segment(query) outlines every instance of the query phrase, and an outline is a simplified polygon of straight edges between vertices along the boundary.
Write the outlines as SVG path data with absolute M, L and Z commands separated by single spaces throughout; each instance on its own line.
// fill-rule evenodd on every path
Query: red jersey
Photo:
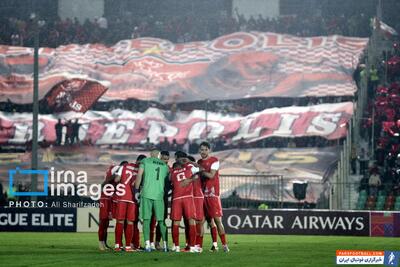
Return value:
M 134 202 L 133 186 L 132 185 L 136 179 L 138 173 L 138 169 L 139 167 L 137 164 L 133 163 L 128 163 L 121 167 L 123 169 L 116 172 L 122 177 L 118 184 L 122 184 L 126 194 L 119 196 L 117 193 L 115 197 L 116 201 Z
M 215 157 L 209 157 L 206 159 L 199 159 L 198 164 L 202 167 L 203 167 L 206 172 L 211 172 L 211 170 L 217 170 L 213 179 L 210 179 L 205 177 L 201 177 L 203 182 L 203 188 L 204 196 L 207 197 L 219 197 L 220 193 L 219 182 L 219 162 L 217 158 Z
M 108 168 L 108 169 L 106 173 L 106 175 L 104 181 L 106 181 L 110 179 L 113 174 L 113 168 L 116 166 L 112 165 Z M 108 195 L 104 194 L 103 188 L 102 187 L 101 195 L 100 199 L 111 199 L 112 197 L 112 195 Z M 111 184 L 113 184 L 113 181 L 110 181 L 112 182 L 108 182 Z
M 199 179 L 196 179 L 192 182 L 193 186 L 193 195 L 195 198 L 202 197 L 200 198 L 204 197 L 202 186 L 202 183 L 200 177 L 197 178 Z M 191 162 L 187 162 L 185 165 L 185 167 L 187 166 L 192 169 L 193 167 L 197 168 Z
M 193 197 L 193 184 L 191 183 L 188 185 L 184 187 L 181 186 L 181 182 L 186 179 L 190 179 L 191 178 L 193 174 L 191 168 L 187 167 L 173 169 L 171 173 L 171 181 L 173 189 L 172 191 L 173 197 L 172 195 L 172 200 L 187 197 Z

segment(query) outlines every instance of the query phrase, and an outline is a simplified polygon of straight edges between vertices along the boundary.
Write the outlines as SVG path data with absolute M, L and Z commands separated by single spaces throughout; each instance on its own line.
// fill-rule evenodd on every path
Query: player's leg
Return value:
M 189 220 L 184 217 L 185 240 L 185 251 L 189 251 L 190 249 L 189 243 L 190 235 L 190 227 Z
M 195 211 L 194 202 L 193 198 L 184 198 L 186 199 L 182 199 L 183 203 L 184 219 L 188 222 L 189 236 L 188 240 L 189 250 L 191 252 L 198 252 L 196 248 L 195 249 L 196 237 L 196 224 L 194 219 L 195 217 Z
M 155 250 L 155 246 L 154 239 L 156 228 L 159 228 L 157 224 L 157 220 L 156 220 L 154 212 L 153 211 L 152 216 L 150 227 L 150 245 L 152 250 Z
M 115 246 L 114 250 L 117 251 L 121 251 L 122 243 L 122 239 L 124 228 L 124 223 L 126 215 L 125 210 L 126 212 L 126 203 L 124 202 L 118 202 L 116 206 L 116 217 L 115 236 Z
M 164 204 L 164 200 L 163 199 L 161 200 L 154 200 L 154 210 L 157 222 L 159 224 L 160 228 L 161 236 L 163 240 L 163 246 L 164 252 L 168 252 L 167 239 L 166 235 L 167 235 L 165 222 L 164 217 L 164 212 L 165 208 Z
M 204 220 L 197 220 L 195 221 L 196 225 L 196 237 L 195 246 L 199 252 L 202 252 L 203 241 L 204 231 Z
M 180 252 L 179 241 L 179 226 L 182 216 L 182 209 L 180 200 L 173 200 L 172 203 L 171 208 L 171 212 L 170 217 L 173 223 L 172 224 L 172 238 L 173 242 L 172 251 L 175 252 Z
M 161 231 L 159 225 L 157 225 L 156 230 L 155 248 L 158 250 L 162 250 L 162 248 L 160 245 L 161 240 L 162 236 L 161 235 Z M 168 217 L 168 198 L 164 198 L 164 222 Z M 166 241 L 168 244 L 168 227 L 166 227 Z
M 202 252 L 203 239 L 204 231 L 204 199 L 202 198 L 194 198 L 195 211 L 196 231 L 196 240 L 195 245 L 198 251 Z
M 125 235 L 125 240 L 126 244 L 125 251 L 128 252 L 132 252 L 136 251 L 131 247 L 131 240 L 132 242 L 134 227 L 133 229 L 134 222 L 137 218 L 136 217 L 136 204 L 132 203 L 127 203 L 126 216 Z
M 211 209 L 211 213 L 218 230 L 218 233 L 222 243 L 224 250 L 224 252 L 229 252 L 229 249 L 227 245 L 226 236 L 223 224 L 222 223 L 222 217 L 223 215 L 221 202 L 219 198 L 210 198 L 211 202 L 210 203 L 212 208 Z
M 228 248 L 226 239 L 226 235 L 223 224 L 222 223 L 222 218 L 220 217 L 215 217 L 214 220 L 216 224 L 218 231 L 219 236 L 225 252 L 229 252 L 229 248 Z
M 212 240 L 212 246 L 210 250 L 210 251 L 215 252 L 213 251 L 218 251 L 217 234 L 217 228 L 215 223 L 213 219 L 208 217 L 206 218 L 207 222 L 210 228 L 210 232 Z
M 217 234 L 217 229 L 214 221 L 215 220 L 211 219 L 215 217 L 215 210 L 213 206 L 213 198 L 209 197 L 205 197 L 207 198 L 204 198 L 204 203 L 206 219 L 210 228 L 210 232 L 212 240 L 212 246 L 210 250 L 212 252 L 218 251 Z
M 145 250 L 146 252 L 150 252 L 151 251 L 150 244 L 150 229 L 151 219 L 153 207 L 153 200 L 142 197 L 141 199 L 140 210 L 140 218 L 142 219 L 143 223 L 143 234 L 145 246 Z
M 113 249 L 107 244 L 108 236 L 108 228 L 110 223 L 110 219 L 108 219 L 104 221 L 104 244 L 107 249 Z
M 196 247 L 196 239 L 197 233 L 196 226 L 196 222 L 194 219 L 190 219 L 188 220 L 189 224 L 189 242 L 190 252 L 200 252 Z
M 139 221 L 135 221 L 134 224 L 134 228 L 133 241 L 133 245 L 136 250 L 140 250 L 141 249 L 140 240 L 140 235 L 139 226 L 138 228 Z
M 154 241 L 155 249 L 157 250 L 161 250 L 160 242 L 161 240 L 161 233 L 159 225 L 157 224 L 155 231 L 155 243 Z
M 175 252 L 180 252 L 179 241 L 179 227 L 180 221 L 176 221 L 174 220 L 172 224 L 172 232 L 173 246 L 172 251 Z
M 133 225 L 133 234 L 131 244 L 132 248 L 133 248 L 136 250 L 140 250 L 140 234 L 138 226 L 139 220 L 139 209 L 137 204 L 133 204 L 135 205 L 135 219 Z
M 106 235 L 108 226 L 108 222 L 109 222 L 108 218 L 106 219 L 100 219 L 99 224 L 98 233 L 99 245 L 99 249 L 103 251 L 107 249 L 106 246 Z
M 129 220 L 128 220 L 126 225 L 125 232 L 125 240 L 126 244 L 125 251 L 127 252 L 131 252 L 136 251 L 131 247 L 131 243 L 133 235 L 133 226 L 134 222 Z
M 108 229 L 110 221 L 111 220 L 113 219 L 113 213 L 112 209 L 113 207 L 113 203 L 111 199 L 108 199 L 106 203 L 107 203 L 107 216 L 108 214 L 107 222 L 105 222 L 104 233 L 104 243 L 107 249 L 112 249 L 112 248 L 108 246 L 107 242 L 108 234 Z
M 124 231 L 124 221 L 122 220 L 117 220 L 116 224 L 115 225 L 115 243 L 114 250 L 117 251 L 121 251 L 122 247 L 122 235 Z
M 99 213 L 99 226 L 98 231 L 99 249 L 102 251 L 106 250 L 106 237 L 109 219 L 108 218 L 107 205 L 106 200 L 102 199 L 100 199 L 99 204 L 100 204 Z

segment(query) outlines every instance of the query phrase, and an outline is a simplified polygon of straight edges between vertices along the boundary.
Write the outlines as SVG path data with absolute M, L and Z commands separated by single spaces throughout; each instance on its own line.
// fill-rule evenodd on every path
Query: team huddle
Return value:
M 182 251 L 196 253 L 203 252 L 203 243 L 204 225 L 207 220 L 211 230 L 212 244 L 210 251 L 218 251 L 217 230 L 225 253 L 229 251 L 222 222 L 222 208 L 220 199 L 219 180 L 219 162 L 217 158 L 210 156 L 210 144 L 204 141 L 200 146 L 200 153 L 201 159 L 196 162 L 194 158 L 181 151 L 175 153 L 175 163 L 169 168 L 169 151 L 152 150 L 149 157 L 142 155 L 138 156 L 135 163 L 131 163 L 124 161 L 117 166 L 111 165 L 107 171 L 103 186 L 109 184 L 118 185 L 122 190 L 123 194 L 116 194 L 109 196 L 103 193 L 100 199 L 99 247 L 101 251 L 107 249 L 107 230 L 110 219 L 116 219 L 115 233 L 115 244 L 114 251 L 122 251 L 131 252 L 143 250 L 140 244 L 140 233 L 138 227 L 139 219 L 142 223 L 143 227 L 144 251 L 149 252 L 156 250 L 169 251 L 167 243 L 168 237 L 165 220 L 168 216 L 168 195 L 172 190 L 172 195 L 170 219 L 172 220 L 172 237 L 173 245 L 171 249 L 174 252 L 180 252 L 179 237 L 179 227 L 182 217 L 184 222 L 186 244 Z M 123 244 L 123 237 L 125 237 L 125 248 Z

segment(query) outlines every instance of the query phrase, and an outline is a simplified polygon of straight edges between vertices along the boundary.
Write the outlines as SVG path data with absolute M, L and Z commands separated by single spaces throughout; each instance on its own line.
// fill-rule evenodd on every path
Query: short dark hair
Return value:
M 181 164 L 178 162 L 174 162 L 176 163 L 173 163 L 172 167 L 173 169 L 179 167 L 181 167 Z
M 192 162 L 195 162 L 195 158 L 192 156 L 190 155 L 189 154 L 187 158 Z
M 175 157 L 178 158 L 187 158 L 187 154 L 185 152 L 181 151 L 177 151 L 175 154 Z
M 206 148 L 211 149 L 211 147 L 209 143 L 205 141 L 204 141 L 200 143 L 200 147 L 203 146 L 208 147 Z
M 163 156 L 168 156 L 169 158 L 170 154 L 169 151 L 164 151 L 166 150 L 162 151 L 159 153 Z
M 143 154 L 141 154 L 137 157 L 136 161 L 138 162 L 146 158 L 147 157 Z
M 128 161 L 122 161 L 120 164 L 120 166 L 124 166 L 122 165 L 128 164 Z

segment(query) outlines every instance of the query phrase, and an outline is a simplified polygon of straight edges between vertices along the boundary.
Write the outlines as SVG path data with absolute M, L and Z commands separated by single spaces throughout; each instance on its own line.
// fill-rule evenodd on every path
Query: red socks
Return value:
M 222 245 L 226 245 L 226 238 L 225 234 L 221 234 L 220 236 L 219 234 L 221 241 Z
M 202 247 L 203 243 L 203 236 L 199 236 L 201 235 L 201 231 L 202 225 L 203 224 L 199 223 L 197 224 L 196 225 L 196 245 L 199 245 L 197 246 Z
M 190 247 L 194 247 L 196 244 L 196 226 L 195 224 L 193 225 L 189 225 L 189 243 L 188 243 Z
M 122 237 L 124 228 L 124 224 L 122 223 L 118 223 L 117 221 L 115 229 L 115 244 L 119 244 L 120 248 L 122 245 Z
M 106 241 L 107 237 L 107 231 L 109 224 L 109 220 L 107 219 L 101 219 L 99 223 L 98 236 L 99 241 Z
M 172 234 L 173 242 L 175 246 L 179 246 L 179 225 L 174 225 L 173 223 L 172 228 Z
M 217 230 L 216 226 L 212 227 L 211 228 L 211 232 L 212 242 L 217 242 Z
M 132 240 L 133 234 L 133 224 L 130 224 L 128 222 L 125 228 L 125 238 L 126 246 L 129 247 L 130 247 L 130 244 Z
M 185 219 L 184 218 L 185 234 L 185 238 L 186 244 L 188 244 L 189 246 L 190 240 L 190 228 L 189 221 Z

